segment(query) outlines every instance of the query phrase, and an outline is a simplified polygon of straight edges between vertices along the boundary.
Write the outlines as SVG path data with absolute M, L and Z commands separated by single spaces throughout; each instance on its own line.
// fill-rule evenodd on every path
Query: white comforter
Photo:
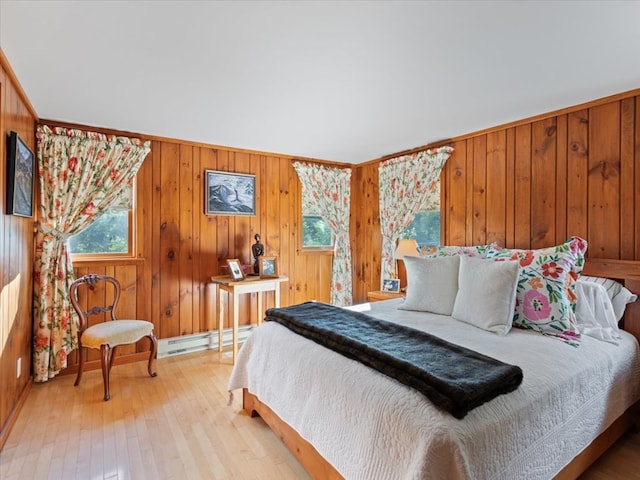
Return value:
M 229 382 L 229 391 L 246 387 L 305 439 L 347 479 L 550 479 L 630 405 L 640 398 L 640 352 L 636 339 L 624 331 L 618 346 L 583 336 L 582 346 L 576 348 L 534 332 L 517 329 L 502 337 L 440 315 L 396 310 L 398 299 L 371 304 L 369 314 L 408 325 L 522 368 L 525 379 L 516 391 L 499 397 L 473 410 L 462 421 L 436 408 L 421 394 L 381 374 L 297 335 L 275 322 L 268 322 L 255 329 L 241 349 Z

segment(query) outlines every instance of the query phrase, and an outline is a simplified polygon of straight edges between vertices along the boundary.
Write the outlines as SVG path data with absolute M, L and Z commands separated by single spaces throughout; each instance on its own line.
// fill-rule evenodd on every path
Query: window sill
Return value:
M 297 253 L 300 255 L 329 255 L 333 256 L 334 254 L 334 249 L 333 247 L 329 248 L 319 248 L 307 247 L 309 248 L 305 248 L 299 249 Z
M 90 257 L 74 258 L 72 257 L 72 262 L 74 267 L 99 266 L 108 266 L 116 264 L 119 265 L 141 265 L 145 262 L 145 258 L 141 257 L 119 257 L 115 256 L 111 257 Z

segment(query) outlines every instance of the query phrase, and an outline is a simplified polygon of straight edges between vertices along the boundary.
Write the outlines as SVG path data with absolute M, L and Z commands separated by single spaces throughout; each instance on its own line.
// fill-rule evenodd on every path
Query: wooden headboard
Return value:
M 636 260 L 591 259 L 587 258 L 582 274 L 586 275 L 610 278 L 618 280 L 625 285 L 625 287 L 640 297 L 640 261 Z M 627 305 L 622 325 L 622 328 L 635 336 L 640 343 L 640 299 L 634 303 Z

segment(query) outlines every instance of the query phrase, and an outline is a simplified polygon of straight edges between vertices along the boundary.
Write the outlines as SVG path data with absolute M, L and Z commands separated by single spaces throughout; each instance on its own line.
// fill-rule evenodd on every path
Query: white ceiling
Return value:
M 640 87 L 640 1 L 500 1 L 492 2 L 380 1 L 125 1 L 28 1 L 0 0 L 0 45 L 40 117 L 206 143 L 345 162 L 358 163 L 414 147 Z

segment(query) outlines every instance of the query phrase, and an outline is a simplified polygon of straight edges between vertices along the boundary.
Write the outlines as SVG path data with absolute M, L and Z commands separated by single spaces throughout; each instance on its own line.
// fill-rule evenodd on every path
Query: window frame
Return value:
M 304 245 L 304 216 L 302 205 L 302 188 L 300 188 L 300 200 L 297 204 L 298 216 L 300 220 L 298 247 L 298 254 L 305 254 L 328 255 L 334 255 L 335 251 L 335 235 L 332 230 L 332 245 L 324 247 L 312 247 Z M 318 216 L 317 214 L 312 216 Z
M 74 253 L 70 251 L 71 259 L 73 264 L 84 262 L 108 261 L 121 260 L 130 260 L 137 257 L 136 245 L 137 231 L 136 213 L 137 211 L 137 175 L 132 182 L 131 193 L 131 208 L 127 210 L 128 234 L 127 242 L 128 242 L 127 253 Z
M 420 213 L 438 213 L 440 217 L 439 226 L 439 237 L 437 246 L 443 245 L 443 233 L 444 229 L 443 224 L 444 217 L 443 212 L 441 208 L 437 210 L 427 210 L 429 209 L 420 210 L 416 213 L 412 221 L 412 224 Z M 420 249 L 427 245 L 432 245 L 432 243 L 428 243 L 422 244 L 419 243 L 417 237 L 407 236 L 404 235 L 405 232 L 409 227 L 402 232 L 401 238 L 412 238 L 416 240 Z

